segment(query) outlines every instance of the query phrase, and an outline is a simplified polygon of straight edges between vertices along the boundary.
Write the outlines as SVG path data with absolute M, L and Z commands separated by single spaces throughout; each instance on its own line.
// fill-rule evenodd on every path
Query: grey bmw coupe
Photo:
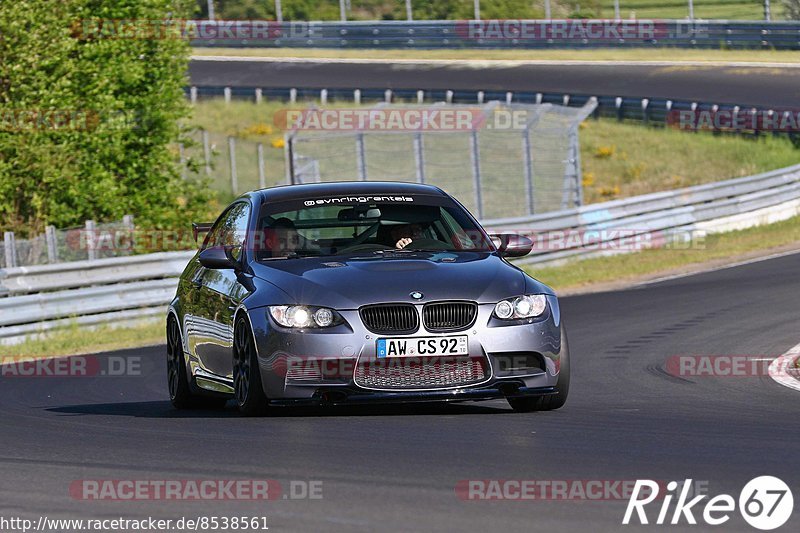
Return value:
M 178 408 L 221 406 L 233 398 L 243 414 L 263 414 L 278 405 L 378 402 L 461 401 L 506 399 L 515 411 L 551 410 L 564 406 L 569 390 L 569 351 L 557 297 L 551 289 L 508 262 L 507 258 L 529 254 L 533 243 L 525 237 L 511 234 L 489 235 L 459 202 L 437 187 L 419 184 L 380 182 L 343 182 L 283 186 L 250 192 L 231 203 L 213 224 L 195 224 L 195 230 L 207 232 L 201 248 L 184 270 L 167 315 L 167 367 L 171 402 Z

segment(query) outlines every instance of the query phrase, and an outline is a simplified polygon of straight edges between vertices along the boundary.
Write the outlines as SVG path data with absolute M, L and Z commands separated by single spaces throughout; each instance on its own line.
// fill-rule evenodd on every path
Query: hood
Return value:
M 520 270 L 510 265 L 493 253 L 477 252 L 408 252 L 410 253 L 351 257 L 316 257 L 268 261 L 252 264 L 254 274 L 278 287 L 292 298 L 287 304 L 293 303 L 324 306 L 339 309 L 355 309 L 363 305 L 387 302 L 425 302 L 448 299 L 471 300 L 480 303 L 494 303 L 503 298 L 523 294 L 532 282 L 545 293 L 551 293 L 550 289 L 530 278 Z M 419 300 L 411 299 L 410 292 L 419 291 L 424 297 Z

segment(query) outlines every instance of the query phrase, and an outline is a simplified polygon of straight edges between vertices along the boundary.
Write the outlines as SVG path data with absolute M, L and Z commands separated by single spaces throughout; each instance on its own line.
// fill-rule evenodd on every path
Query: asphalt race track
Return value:
M 275 417 L 252 419 L 240 417 L 235 410 L 180 412 L 172 409 L 167 399 L 163 347 L 118 353 L 114 356 L 143 357 L 140 377 L 3 377 L 0 381 L 0 513 L 4 515 L 82 518 L 265 515 L 271 531 L 617 531 L 624 512 L 626 501 L 462 501 L 454 490 L 461 479 L 607 480 L 703 480 L 710 494 L 738 494 L 749 479 L 762 475 L 780 476 L 800 497 L 798 394 L 766 377 L 675 378 L 664 371 L 666 358 L 681 354 L 759 354 L 774 358 L 799 342 L 800 254 L 788 256 L 623 291 L 564 298 L 562 307 L 570 332 L 573 375 L 571 397 L 563 410 L 548 413 L 515 414 L 501 401 L 479 404 L 280 410 Z M 70 483 L 83 479 L 241 479 L 277 479 L 285 490 L 290 480 L 323 481 L 322 499 L 280 499 L 268 502 L 216 501 L 83 501 L 70 496 Z M 736 511 L 728 524 L 716 529 L 752 531 Z M 706 531 L 708 527 L 682 524 L 679 530 Z M 797 527 L 800 505 L 787 527 Z M 655 521 L 657 506 L 648 515 Z
M 377 63 L 342 62 L 331 63 L 250 61 L 219 61 L 199 60 L 195 58 L 189 68 L 191 84 L 199 86 L 259 87 L 266 88 L 365 88 L 516 91 L 659 98 L 782 108 L 794 108 L 800 98 L 800 68 L 701 66 L 604 65 L 533 65 L 489 66 L 479 63 L 475 65 L 439 65 L 381 62 Z

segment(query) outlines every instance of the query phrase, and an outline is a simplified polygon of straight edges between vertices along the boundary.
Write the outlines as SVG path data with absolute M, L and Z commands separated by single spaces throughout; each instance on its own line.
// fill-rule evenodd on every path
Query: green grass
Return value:
M 429 50 L 371 50 L 365 49 L 353 50 L 280 48 L 276 49 L 264 48 L 194 48 L 193 55 L 261 57 L 287 57 L 391 60 L 401 59 L 415 60 L 473 60 L 498 61 L 543 60 L 566 61 L 570 60 L 593 61 L 615 60 L 620 61 L 688 61 L 711 62 L 781 62 L 796 63 L 800 62 L 800 54 L 794 51 L 749 50 L 681 50 L 676 53 L 675 49 L 659 48 L 592 49 L 571 50 L 557 49 L 532 50 L 518 49 L 495 50 L 463 49 Z
M 39 358 L 92 353 L 138 347 L 165 343 L 164 321 L 147 321 L 138 325 L 115 328 L 103 326 L 91 330 L 79 328 L 76 324 L 64 329 L 55 331 L 42 338 L 29 339 L 20 344 L 7 346 L 0 346 L 0 357 L 4 358 L 15 357 L 35 357 Z
M 584 175 L 584 195 L 587 203 L 632 196 L 754 174 L 800 163 L 800 150 L 794 147 L 787 139 L 768 136 L 752 139 L 726 135 L 697 134 L 666 128 L 645 128 L 640 125 L 623 123 L 610 120 L 589 121 L 580 129 L 582 163 Z
M 695 0 L 695 17 L 700 18 L 743 19 L 763 19 L 763 4 L 756 0 Z M 622 18 L 684 18 L 688 15 L 687 0 L 620 0 Z M 612 18 L 614 14 L 613 0 L 552 0 L 552 14 L 553 18 L 578 17 Z M 484 0 L 481 4 L 481 14 L 484 19 L 542 18 L 544 14 L 544 2 L 522 2 L 518 0 L 494 2 Z M 383 0 L 361 0 L 352 3 L 347 15 L 349 20 L 374 21 L 384 19 L 404 20 L 406 16 L 402 1 L 387 2 Z M 413 2 L 414 19 L 448 19 L 463 20 L 473 16 L 473 3 L 468 0 L 460 0 L 448 2 Z M 327 0 L 323 2 L 284 2 L 284 19 L 312 20 L 339 20 L 338 4 L 334 1 Z M 275 13 L 271 2 L 219 2 L 217 15 L 221 18 L 274 18 Z M 773 5 L 773 18 L 779 19 L 782 8 L 777 0 Z
M 694 5 L 694 15 L 696 19 L 763 20 L 763 2 L 736 0 L 695 0 Z M 684 19 L 688 17 L 688 2 L 684 0 L 620 0 L 620 16 L 624 19 L 634 18 L 641 19 Z M 603 18 L 614 18 L 614 0 L 601 0 L 600 4 L 602 8 L 600 15 Z M 778 2 L 774 2 L 772 9 L 773 19 L 779 19 L 782 8 Z
M 574 261 L 558 267 L 537 268 L 533 266 L 525 268 L 531 275 L 558 290 L 574 289 L 600 283 L 625 281 L 716 261 L 734 262 L 737 258 L 749 253 L 774 249 L 800 242 L 800 217 L 795 217 L 781 222 L 742 230 L 709 235 L 694 247 L 689 249 L 667 248 L 652 249 L 628 254 Z
M 647 128 L 637 124 L 603 119 L 585 121 L 580 130 L 585 200 L 589 203 L 671 189 L 748 175 L 800 163 L 800 152 L 785 138 L 765 136 L 756 140 L 732 136 L 715 136 L 705 133 L 694 134 L 666 128 Z M 273 147 L 272 142 L 282 146 L 283 132 L 274 123 L 273 116 L 288 105 L 280 102 L 251 103 L 236 101 L 226 104 L 221 100 L 200 101 L 195 107 L 192 125 L 208 130 L 216 153 L 213 185 L 228 198 L 232 197 L 226 136 L 237 136 L 237 166 L 239 193 L 258 188 L 256 142 L 264 143 L 266 185 L 271 186 L 285 182 L 284 152 L 282 147 Z M 520 142 L 517 133 L 494 133 L 494 142 L 499 144 L 494 151 L 482 150 L 483 185 L 496 197 L 485 199 L 485 206 L 502 205 L 502 213 L 485 212 L 485 218 L 500 216 L 523 200 L 512 190 L 503 196 L 508 187 L 509 173 L 519 174 Z M 438 134 L 437 138 L 426 145 L 426 164 L 437 173 L 436 183 L 468 203 L 472 196 L 472 181 L 463 177 L 471 172 L 466 136 L 459 134 Z M 367 136 L 368 173 L 371 179 L 407 179 L 414 176 L 411 146 L 394 136 Z M 322 173 L 344 179 L 355 179 L 356 171 L 352 139 L 332 139 L 317 146 Z M 201 146 L 186 150 L 194 158 L 202 158 Z M 348 102 L 338 106 L 352 107 Z M 296 104 L 300 109 L 308 104 Z

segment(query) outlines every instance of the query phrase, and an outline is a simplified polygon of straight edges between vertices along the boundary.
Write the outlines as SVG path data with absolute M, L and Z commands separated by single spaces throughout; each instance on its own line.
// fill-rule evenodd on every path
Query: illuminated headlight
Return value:
M 294 306 L 269 306 L 269 312 L 273 319 L 281 326 L 295 328 L 322 328 L 337 325 L 342 322 L 341 317 L 334 311 L 328 308 L 296 305 Z
M 529 295 L 503 300 L 497 303 L 494 310 L 494 314 L 497 318 L 505 320 L 513 320 L 538 317 L 543 314 L 546 308 L 546 296 L 539 294 L 534 295 Z

